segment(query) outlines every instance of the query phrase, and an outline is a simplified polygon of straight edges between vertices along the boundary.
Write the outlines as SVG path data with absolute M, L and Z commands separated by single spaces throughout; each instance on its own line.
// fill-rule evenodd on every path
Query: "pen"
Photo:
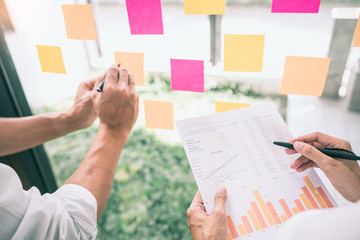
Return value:
M 97 92 L 102 92 L 103 91 L 103 87 L 106 79 L 105 77 L 103 81 L 100 81 L 102 82 L 98 85 L 97 89 Z M 121 63 L 117 65 L 118 67 L 118 69 L 121 65 Z
M 335 157 L 349 160 L 353 160 L 355 161 L 360 160 L 360 156 L 356 156 L 355 153 L 352 152 L 348 150 L 339 148 L 315 148 L 326 155 L 333 157 Z M 287 148 L 292 149 L 294 149 L 293 145 L 289 143 L 285 142 L 272 142 L 276 145 Z

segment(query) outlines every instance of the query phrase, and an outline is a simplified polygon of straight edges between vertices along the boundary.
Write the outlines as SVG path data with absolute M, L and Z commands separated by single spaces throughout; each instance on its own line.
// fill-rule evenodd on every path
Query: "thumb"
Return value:
M 304 142 L 296 141 L 293 145 L 296 151 L 298 152 L 309 159 L 315 162 L 318 166 L 324 170 L 323 168 L 325 168 L 328 164 L 329 166 L 329 162 L 335 161 L 335 160 L 328 156 L 324 154 L 317 149 L 313 146 Z
M 225 212 L 225 206 L 227 198 L 227 192 L 225 187 L 223 186 L 219 188 L 216 193 L 215 198 L 213 211 L 221 211 Z

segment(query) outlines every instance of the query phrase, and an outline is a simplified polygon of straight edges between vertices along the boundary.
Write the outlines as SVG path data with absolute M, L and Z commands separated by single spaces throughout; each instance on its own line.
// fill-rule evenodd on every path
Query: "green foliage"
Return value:
M 98 223 L 98 239 L 158 239 L 191 239 L 187 224 L 186 212 L 196 191 L 196 186 L 182 146 L 178 145 L 170 145 L 162 142 L 153 135 L 149 134 L 142 128 L 133 132 L 123 151 L 117 168 L 113 186 L 108 203 Z M 59 185 L 63 184 L 66 180 L 76 169 L 86 154 L 96 134 L 96 128 L 89 129 L 76 132 L 47 143 L 46 148 L 50 154 L 54 169 Z

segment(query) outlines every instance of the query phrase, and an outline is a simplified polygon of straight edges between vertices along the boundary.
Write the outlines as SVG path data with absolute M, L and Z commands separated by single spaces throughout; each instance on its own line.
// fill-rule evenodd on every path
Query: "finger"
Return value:
M 131 74 L 129 74 L 128 77 L 128 84 L 131 90 L 134 90 L 135 88 L 135 80 L 133 75 Z
M 306 143 L 313 142 L 317 142 L 323 145 L 323 146 L 327 146 L 333 142 L 335 138 L 332 137 L 328 135 L 319 132 L 315 132 L 306 135 L 297 137 L 290 140 L 290 143 L 293 144 L 297 141 L 306 142 Z
M 301 156 L 293 162 L 290 166 L 291 168 L 296 169 L 300 167 L 302 165 L 308 162 L 308 161 L 312 161 L 306 157 L 302 155 L 303 156 Z
M 95 79 L 94 85 L 93 87 L 93 91 L 97 91 L 96 90 L 99 85 L 106 77 L 107 72 L 103 73 L 102 75 Z
M 201 195 L 199 191 L 198 190 L 191 204 L 192 207 L 192 205 L 197 206 L 199 204 L 203 205 L 203 201 Z
M 227 192 L 225 188 L 226 187 L 220 187 L 217 191 L 215 197 L 214 206 L 213 211 L 224 212 L 225 214 L 225 206 L 227 198 Z
M 314 147 L 306 143 L 298 141 L 297 140 L 294 144 L 294 146 L 295 150 L 302 154 L 302 155 L 315 162 L 322 170 L 326 171 L 331 167 L 335 165 L 336 160 L 322 153 Z
M 106 74 L 106 80 L 104 85 L 107 86 L 105 85 L 112 84 L 116 84 L 117 82 L 119 71 L 118 67 L 116 66 L 118 65 L 114 65 L 112 66 L 108 69 L 108 70 Z
M 292 149 L 285 149 L 285 153 L 288 154 L 294 154 L 298 153 L 296 150 Z
M 298 172 L 302 172 L 306 170 L 307 169 L 315 167 L 319 167 L 312 161 L 310 161 L 306 163 L 301 165 L 300 167 L 295 170 Z
M 129 87 L 128 82 L 129 75 L 127 70 L 123 68 L 120 68 L 119 70 L 120 74 L 119 79 L 119 83 L 122 84 L 126 83 L 127 87 L 128 85 Z

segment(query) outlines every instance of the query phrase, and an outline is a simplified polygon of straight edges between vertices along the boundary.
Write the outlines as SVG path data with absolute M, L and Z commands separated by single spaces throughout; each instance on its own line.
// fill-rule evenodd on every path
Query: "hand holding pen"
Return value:
M 103 90 L 103 89 L 105 82 L 106 78 L 104 78 L 98 86 L 97 88 L 97 92 L 102 92 Z M 116 66 L 119 68 L 120 68 L 121 64 L 121 63 Z M 119 76 L 118 77 L 119 79 Z
M 317 132 L 298 137 L 290 140 L 290 144 L 293 144 L 294 149 L 287 149 L 284 151 L 288 154 L 293 154 L 298 153 L 303 154 L 289 166 L 299 172 L 302 172 L 308 168 L 317 167 L 322 170 L 339 193 L 348 200 L 354 202 L 360 200 L 360 168 L 358 162 L 353 160 L 339 159 L 327 155 L 319 151 L 317 148 L 323 148 L 321 149 L 329 148 L 344 149 L 348 151 L 352 151 L 350 144 L 348 141 L 340 139 Z

